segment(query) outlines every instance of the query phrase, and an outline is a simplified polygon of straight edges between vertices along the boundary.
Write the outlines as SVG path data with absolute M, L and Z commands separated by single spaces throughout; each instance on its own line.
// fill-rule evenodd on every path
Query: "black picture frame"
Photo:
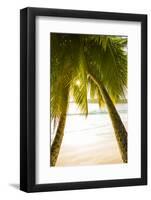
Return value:
M 40 8 L 35 8 L 30 7 L 21 9 L 20 14 L 20 190 L 27 192 L 38 192 L 49 191 L 81 189 L 115 187 L 127 186 L 140 185 L 147 185 L 147 15 L 139 14 L 132 14 L 104 12 L 85 11 L 56 9 Z M 60 183 L 40 184 L 36 184 L 35 179 L 36 166 L 35 159 L 35 152 L 36 154 L 35 145 L 35 108 L 36 97 L 35 92 L 35 80 L 36 78 L 35 73 L 36 69 L 35 60 L 35 20 L 37 16 L 47 16 L 75 18 L 92 19 L 115 20 L 119 21 L 141 22 L 141 90 L 141 157 L 141 178 L 136 178 L 128 179 L 89 181 L 80 182 Z

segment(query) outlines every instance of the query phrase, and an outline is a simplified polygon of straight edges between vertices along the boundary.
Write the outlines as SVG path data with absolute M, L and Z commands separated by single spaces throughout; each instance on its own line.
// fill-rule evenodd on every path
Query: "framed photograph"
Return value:
M 133 14 L 70 10 L 39 8 L 25 8 L 20 11 L 20 189 L 27 192 L 33 192 L 63 190 L 96 188 L 130 186 L 135 185 L 147 185 L 147 16 L 142 14 Z

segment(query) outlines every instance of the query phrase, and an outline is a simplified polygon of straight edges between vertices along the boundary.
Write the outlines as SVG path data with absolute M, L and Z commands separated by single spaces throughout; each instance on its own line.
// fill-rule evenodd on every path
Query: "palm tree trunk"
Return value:
M 127 132 L 125 128 L 117 111 L 109 95 L 102 82 L 97 80 L 91 75 L 90 76 L 90 77 L 95 83 L 98 86 L 99 90 L 102 95 L 107 106 L 108 111 L 111 119 L 114 130 L 116 137 L 120 150 L 123 162 L 127 163 Z
M 61 115 L 59 119 L 59 123 L 57 129 L 56 134 L 51 147 L 50 163 L 51 166 L 55 166 L 56 163 L 58 158 L 62 142 L 64 134 L 64 130 L 66 121 L 66 116 L 68 105 L 68 93 L 67 95 L 66 102 L 64 106 L 64 110 Z
M 123 162 L 127 163 L 127 132 L 125 128 L 117 111 L 112 101 L 105 88 L 103 84 L 101 84 L 100 87 L 102 95 L 107 106 L 108 111 L 112 122 L 112 124 L 114 128 L 115 133 L 118 144 L 119 145 L 122 158 Z
M 56 135 L 52 144 L 51 149 L 51 166 L 55 166 L 60 150 L 64 134 L 64 130 L 66 119 L 66 115 L 62 114 L 59 121 L 58 128 L 57 127 Z

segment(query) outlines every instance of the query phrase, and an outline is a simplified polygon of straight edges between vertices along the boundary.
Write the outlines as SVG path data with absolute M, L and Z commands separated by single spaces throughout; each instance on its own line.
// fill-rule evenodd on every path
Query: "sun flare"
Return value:
M 80 84 L 80 80 L 78 80 L 74 83 L 78 86 L 80 86 L 81 82 Z

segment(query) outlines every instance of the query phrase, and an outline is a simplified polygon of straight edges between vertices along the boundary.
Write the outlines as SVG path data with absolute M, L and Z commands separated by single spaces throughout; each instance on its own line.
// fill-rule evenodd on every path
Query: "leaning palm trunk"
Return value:
M 64 109 L 62 110 L 64 110 L 61 115 L 59 119 L 59 123 L 57 129 L 56 134 L 51 147 L 50 165 L 53 166 L 55 166 L 56 163 L 58 158 L 62 142 L 64 134 L 64 130 L 66 121 L 66 115 L 68 104 L 68 97 L 67 97 L 65 102 L 67 102 L 64 105 Z
M 103 97 L 105 102 L 107 106 L 108 111 L 111 119 L 114 130 L 116 137 L 120 150 L 123 162 L 127 163 L 127 132 L 124 126 L 116 109 L 109 95 L 102 82 L 97 80 L 91 75 L 90 76 L 90 77 L 95 83 L 97 85 L 100 92 Z
M 64 114 L 62 114 L 60 118 L 59 123 L 57 130 L 56 135 L 52 144 L 51 149 L 51 166 L 55 166 L 60 150 L 64 134 L 64 130 L 66 119 L 66 115 Z
M 107 106 L 108 111 L 112 122 L 112 124 L 114 128 L 115 133 L 118 144 L 119 145 L 122 158 L 123 162 L 127 163 L 127 133 L 125 128 L 115 107 L 113 103 L 104 86 L 103 85 L 102 83 L 100 86 L 100 89 L 105 102 Z

